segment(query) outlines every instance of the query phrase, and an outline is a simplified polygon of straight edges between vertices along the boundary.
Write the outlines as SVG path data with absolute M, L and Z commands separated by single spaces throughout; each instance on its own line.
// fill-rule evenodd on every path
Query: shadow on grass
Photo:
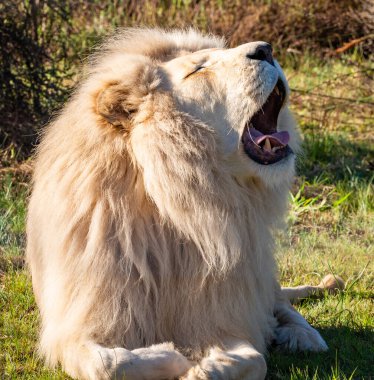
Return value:
M 329 351 L 321 353 L 294 353 L 280 352 L 274 348 L 269 351 L 267 380 L 280 379 L 297 379 L 310 380 L 314 379 L 314 375 L 317 374 L 316 379 L 339 379 L 343 380 L 345 376 L 348 380 L 353 373 L 353 379 L 374 379 L 374 367 L 373 363 L 374 353 L 374 329 L 356 329 L 343 326 L 341 327 L 317 328 L 329 346 Z
M 14 255 L 16 250 L 18 255 L 25 245 L 25 229 L 26 207 L 26 201 L 28 193 L 27 176 L 22 176 L 12 173 L 8 173 L 3 176 L 0 171 L 0 251 L 4 256 L 6 251 L 10 255 Z
M 353 137 L 349 140 L 340 134 L 335 133 L 327 134 L 319 134 L 315 133 L 305 135 L 303 146 L 303 151 L 298 160 L 298 173 L 303 176 L 309 181 L 314 181 L 316 177 L 322 178 L 325 184 L 333 184 L 338 181 L 352 180 L 354 177 L 361 181 L 367 182 L 372 179 L 374 167 L 374 151 L 372 146 L 365 140 L 355 141 Z

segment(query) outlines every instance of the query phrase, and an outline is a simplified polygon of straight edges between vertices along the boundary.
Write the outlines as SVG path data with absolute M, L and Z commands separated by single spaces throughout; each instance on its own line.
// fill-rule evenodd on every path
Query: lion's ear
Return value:
M 130 117 L 137 109 L 135 104 L 131 104 L 128 100 L 130 96 L 130 92 L 125 88 L 128 87 L 120 83 L 116 83 L 109 86 L 101 91 L 98 95 L 96 101 L 96 110 L 99 115 L 109 123 L 113 125 L 118 126 L 125 127 L 129 122 Z
M 98 93 L 96 97 L 96 113 L 107 122 L 113 125 L 128 129 L 132 118 L 138 110 L 145 97 L 156 89 L 160 83 L 160 79 L 157 68 L 147 65 L 138 65 L 133 69 L 128 67 L 120 73 L 121 80 L 116 81 L 112 80 L 102 89 Z

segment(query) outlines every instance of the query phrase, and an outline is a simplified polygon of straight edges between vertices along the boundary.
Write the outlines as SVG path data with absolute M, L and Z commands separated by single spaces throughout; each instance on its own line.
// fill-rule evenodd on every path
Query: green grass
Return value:
M 0 178 L 0 311 L 0 379 L 63 379 L 68 378 L 61 372 L 54 372 L 44 368 L 37 354 L 36 345 L 39 321 L 39 316 L 32 291 L 30 279 L 24 267 L 25 223 L 26 206 L 28 191 L 27 178 L 23 175 L 14 175 L 8 174 Z
M 373 114 L 373 105 L 312 96 L 318 91 L 330 96 L 356 99 L 368 102 L 374 101 L 367 93 L 372 81 L 365 82 L 365 75 L 373 69 L 351 57 L 341 61 L 333 60 L 323 63 L 308 57 L 303 60 L 289 63 L 287 71 L 291 87 L 307 90 L 307 93 L 296 92 L 293 96 L 293 109 L 299 119 L 304 136 L 304 152 L 298 163 L 298 177 L 290 198 L 291 207 L 286 231 L 278 237 L 278 257 L 282 285 L 318 284 L 323 275 L 331 272 L 342 276 L 347 285 L 346 290 L 334 296 L 307 300 L 296 306 L 312 325 L 318 328 L 330 347 L 327 353 L 284 353 L 271 348 L 268 357 L 268 379 L 319 380 L 369 379 L 374 377 L 374 290 L 374 245 L 373 152 L 373 135 L 368 120 Z M 27 180 L 21 175 L 10 174 L 4 175 L 0 174 L 0 379 L 68 379 L 60 370 L 52 371 L 45 368 L 36 353 L 36 347 L 39 318 L 32 292 L 30 280 L 23 265 L 25 214 L 28 191 Z
M 374 377 L 374 303 L 374 223 L 373 163 L 374 159 L 372 122 L 373 117 L 373 97 L 370 88 L 374 81 L 365 77 L 374 70 L 367 62 L 358 63 L 355 57 L 346 57 L 341 61 L 331 60 L 323 63 L 307 57 L 298 61 L 295 66 L 291 61 L 286 71 L 292 88 L 305 90 L 305 92 L 295 92 L 293 96 L 293 109 L 298 118 L 304 136 L 303 152 L 298 161 L 298 178 L 292 193 L 287 233 L 278 238 L 278 259 L 282 284 L 288 286 L 306 284 L 318 284 L 323 276 L 328 273 L 339 274 L 346 282 L 346 290 L 335 296 L 328 296 L 319 300 L 306 300 L 296 308 L 318 329 L 329 345 L 330 350 L 326 353 L 315 354 L 311 353 L 286 354 L 272 349 L 269 355 L 269 379 L 331 379 L 368 379 Z M 318 97 L 320 93 L 332 98 Z

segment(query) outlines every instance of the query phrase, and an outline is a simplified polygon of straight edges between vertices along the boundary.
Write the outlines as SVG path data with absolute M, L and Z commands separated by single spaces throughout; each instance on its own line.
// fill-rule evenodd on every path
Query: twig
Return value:
M 369 34 L 371 35 L 364 36 L 360 38 L 354 39 L 345 44 L 341 47 L 335 50 L 336 53 L 342 53 L 354 46 L 366 40 L 374 37 L 374 34 Z

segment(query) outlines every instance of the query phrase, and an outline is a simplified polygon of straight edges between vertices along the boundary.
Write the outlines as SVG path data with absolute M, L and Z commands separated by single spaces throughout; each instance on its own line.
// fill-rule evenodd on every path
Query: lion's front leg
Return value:
M 256 350 L 249 342 L 233 339 L 225 341 L 225 345 L 223 349 L 216 347 L 211 348 L 208 355 L 204 358 L 195 366 L 190 369 L 186 375 L 181 378 L 181 380 L 264 380 L 267 369 L 265 360 L 263 355 Z
M 102 380 L 115 379 L 119 380 L 123 379 L 130 380 L 167 380 L 172 380 L 187 372 L 192 365 L 182 354 L 175 350 L 172 343 L 166 343 L 154 345 L 144 348 L 136 349 L 131 351 L 121 347 L 111 348 L 106 347 L 90 342 L 86 342 L 83 344 L 64 347 L 62 366 L 67 373 L 74 378 L 89 380 Z

